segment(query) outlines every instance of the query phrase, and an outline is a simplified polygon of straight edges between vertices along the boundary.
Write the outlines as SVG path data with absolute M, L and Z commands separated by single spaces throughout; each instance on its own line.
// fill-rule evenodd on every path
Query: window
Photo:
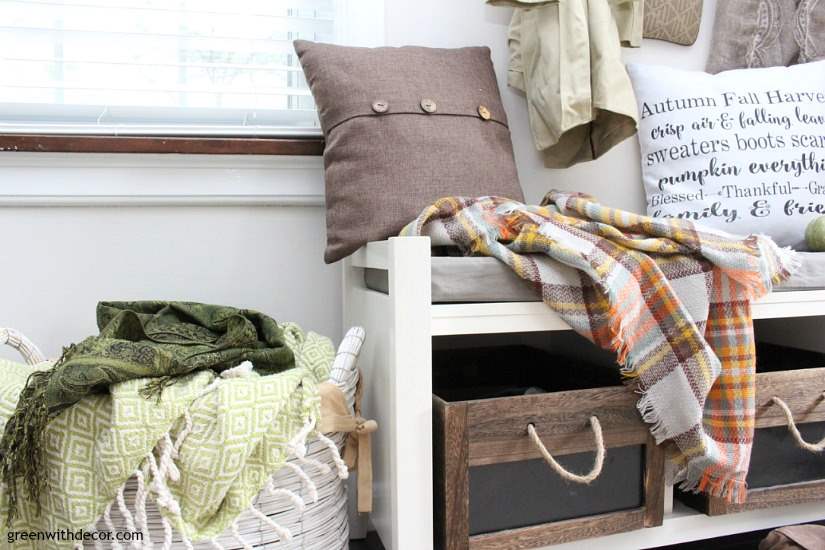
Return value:
M 0 133 L 239 136 L 285 136 L 320 134 L 312 100 L 291 43 L 295 38 L 369 46 L 379 45 L 383 40 L 383 5 L 377 0 L 0 0 Z

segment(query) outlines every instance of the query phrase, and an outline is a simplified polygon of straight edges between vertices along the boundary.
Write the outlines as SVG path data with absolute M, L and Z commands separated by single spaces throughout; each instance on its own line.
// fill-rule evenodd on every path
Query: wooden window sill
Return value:
M 72 135 L 40 134 L 0 134 L 0 151 L 37 152 L 57 153 L 61 152 L 76 153 L 149 153 L 229 155 L 270 155 L 319 156 L 323 154 L 324 142 L 321 137 L 269 138 L 249 137 L 194 137 L 148 136 Z

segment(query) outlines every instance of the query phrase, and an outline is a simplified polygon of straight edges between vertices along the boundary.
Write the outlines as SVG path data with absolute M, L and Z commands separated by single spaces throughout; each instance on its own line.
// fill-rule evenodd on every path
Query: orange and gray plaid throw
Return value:
M 744 501 L 754 425 L 755 352 L 750 302 L 771 291 L 772 285 L 787 278 L 796 259 L 793 251 L 778 248 L 771 239 L 761 236 L 738 237 L 702 228 L 686 220 L 652 218 L 602 206 L 590 196 L 552 191 L 538 207 L 496 197 L 440 199 L 404 228 L 401 235 L 428 235 L 435 245 L 455 245 L 468 255 L 494 256 L 511 267 L 519 276 L 533 283 L 547 305 L 557 312 L 572 328 L 600 346 L 615 352 L 625 374 L 635 380 L 642 396 L 637 406 L 657 442 L 669 440 L 675 444 L 673 481 L 680 481 L 683 489 L 703 492 L 737 502 Z

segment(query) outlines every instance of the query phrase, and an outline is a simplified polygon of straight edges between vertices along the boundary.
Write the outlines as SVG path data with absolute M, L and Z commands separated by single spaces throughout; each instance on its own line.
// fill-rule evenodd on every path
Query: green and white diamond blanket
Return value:
M 315 435 L 313 427 L 320 414 L 319 383 L 326 380 L 336 352 L 330 340 L 311 332 L 305 334 L 296 324 L 283 324 L 287 344 L 295 354 L 296 368 L 263 377 L 241 366 L 217 376 L 211 371 L 200 371 L 185 376 L 164 391 L 159 400 L 142 398 L 139 391 L 150 379 L 133 380 L 112 386 L 109 393 L 89 396 L 64 411 L 47 425 L 45 446 L 47 490 L 41 495 L 41 513 L 37 516 L 35 503 L 21 499 L 20 514 L 9 529 L 16 531 L 92 530 L 100 518 L 107 519 L 127 480 L 134 475 L 161 512 L 167 532 L 172 527 L 187 541 L 210 540 L 231 526 L 239 514 L 251 508 L 252 501 L 290 457 L 304 457 L 307 437 Z M 32 367 L 0 359 L 0 432 L 10 416 Z M 73 543 L 18 542 L 14 548 L 71 548 Z M 4 488 L 0 486 L 0 517 L 3 527 L 2 541 L 7 541 L 6 520 L 8 505 Z M 50 368 L 49 362 L 34 368 Z

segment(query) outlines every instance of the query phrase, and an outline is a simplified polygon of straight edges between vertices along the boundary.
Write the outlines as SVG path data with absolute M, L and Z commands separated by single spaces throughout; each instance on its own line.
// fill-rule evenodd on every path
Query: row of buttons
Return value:
M 423 111 L 427 113 L 435 113 L 437 110 L 437 104 L 433 99 L 421 99 L 420 106 Z M 374 102 L 372 105 L 372 110 L 377 113 L 386 113 L 389 109 L 389 102 L 380 100 Z M 490 120 L 491 116 L 491 113 L 487 107 L 483 105 L 479 105 L 477 109 L 478 115 L 484 120 Z

